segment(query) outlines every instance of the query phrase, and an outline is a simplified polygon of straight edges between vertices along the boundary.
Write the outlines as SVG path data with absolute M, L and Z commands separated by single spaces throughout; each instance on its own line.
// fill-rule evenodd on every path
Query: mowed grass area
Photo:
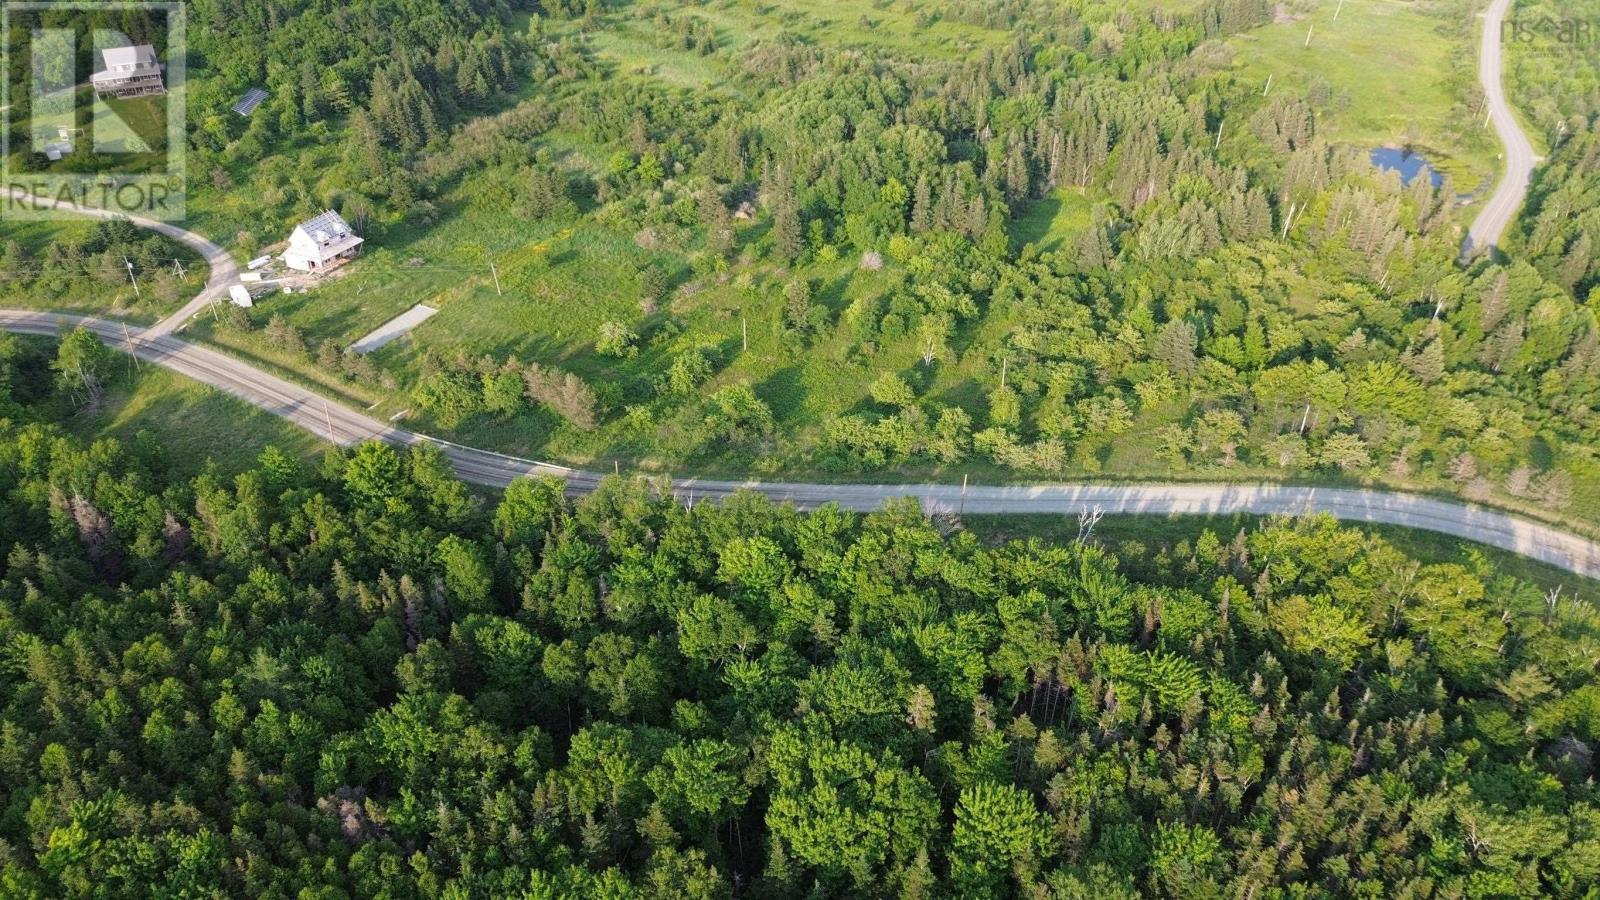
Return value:
M 168 129 L 167 111 L 183 101 L 181 89 L 168 94 L 120 99 L 97 99 L 92 87 L 86 84 L 73 89 L 69 100 L 66 91 L 58 92 L 44 105 L 35 109 L 25 128 L 35 142 L 34 148 L 16 147 L 17 152 L 30 148 L 42 153 L 44 144 L 58 140 L 59 131 L 64 128 L 70 133 L 75 144 L 75 158 L 88 150 L 112 161 L 116 172 L 136 171 L 167 165 L 162 152 L 167 145 Z M 64 160 L 52 164 L 48 171 L 57 173 L 81 170 Z
M 1342 523 L 1342 527 L 1355 528 L 1385 540 L 1410 557 L 1426 564 L 1455 563 L 1473 568 L 1484 567 L 1490 571 L 1534 584 L 1547 591 L 1561 586 L 1564 596 L 1591 601 L 1600 598 L 1600 582 L 1506 551 L 1433 532 L 1396 526 Z M 1207 530 L 1226 543 L 1241 531 L 1253 532 L 1265 521 L 1264 517 L 1244 514 L 1177 516 L 1105 515 L 1094 528 L 1094 537 L 1101 546 L 1131 562 L 1139 562 L 1129 553 L 1137 548 L 1146 561 L 1164 554 L 1172 558 L 1181 543 L 1191 546 Z M 1015 539 L 1038 538 L 1055 542 L 1076 541 L 1079 526 L 1076 516 L 1036 515 L 963 516 L 964 525 L 982 540 L 996 544 Z
M 1317 112 L 1318 133 L 1332 141 L 1368 148 L 1387 144 L 1413 146 L 1423 151 L 1431 162 L 1451 176 L 1458 192 L 1472 192 L 1497 171 L 1494 135 L 1482 127 L 1482 113 L 1467 105 L 1476 85 L 1476 48 L 1481 26 L 1474 7 L 1458 0 L 1342 0 L 1310 0 L 1282 4 L 1277 21 L 1230 38 L 1237 74 L 1264 87 L 1271 76 L 1271 93 L 1290 91 L 1308 97 L 1320 79 L 1331 92 L 1331 101 Z
M 330 446 L 310 433 L 224 392 L 160 368 L 146 365 L 115 378 L 99 411 L 67 413 L 57 420 L 85 439 L 112 437 L 131 442 L 150 442 L 160 449 L 161 457 L 176 475 L 189 476 L 202 470 L 213 462 L 225 473 L 236 473 L 252 467 L 263 448 L 270 444 L 295 457 L 311 462 Z

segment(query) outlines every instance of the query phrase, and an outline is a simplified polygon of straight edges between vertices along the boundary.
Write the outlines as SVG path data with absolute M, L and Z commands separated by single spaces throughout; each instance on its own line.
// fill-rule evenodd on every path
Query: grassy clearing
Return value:
M 805 0 L 721 0 L 698 11 L 727 33 L 734 48 L 758 38 L 775 34 L 781 28 L 806 36 L 824 39 L 830 46 L 879 48 L 920 58 L 962 58 L 1007 41 L 1008 32 L 964 24 L 915 11 L 910 4 L 880 2 L 876 0 L 832 0 L 826 4 Z
M 328 447 L 327 443 L 291 424 L 219 390 L 157 367 L 146 366 L 113 382 L 101 409 L 92 414 L 81 412 L 63 417 L 60 421 L 86 439 L 112 437 L 128 441 L 152 441 L 175 473 L 186 476 L 201 471 L 209 461 L 231 474 L 252 467 L 261 450 L 270 443 L 293 456 L 311 461 Z
M 1043 252 L 1053 252 L 1090 226 L 1092 211 L 1096 205 L 1082 189 L 1064 187 L 1053 191 L 1050 195 L 1031 203 L 1011 221 L 1011 235 L 1018 244 L 1034 244 Z
M 1479 558 L 1494 572 L 1532 583 L 1545 590 L 1561 586 L 1568 595 L 1591 600 L 1600 596 L 1600 583 L 1515 554 L 1429 531 L 1386 525 L 1345 524 L 1386 540 L 1408 556 L 1425 563 L 1457 563 L 1475 567 Z M 1192 544 L 1203 532 L 1211 531 L 1225 542 L 1242 530 L 1252 531 L 1264 521 L 1263 517 L 1243 514 L 1226 515 L 1167 516 L 1106 515 L 1094 529 L 1098 541 L 1109 550 L 1128 557 L 1137 550 L 1150 560 L 1163 554 L 1171 556 L 1180 543 Z M 1078 529 L 1077 517 L 1046 515 L 963 516 L 966 527 L 988 543 L 1035 537 L 1056 542 L 1075 541 Z
M 662 8 L 647 1 L 628 4 L 602 18 L 600 27 L 585 30 L 585 39 L 599 58 L 614 65 L 621 76 L 647 78 L 679 88 L 733 90 L 737 69 L 732 59 L 757 42 L 785 34 L 836 47 L 854 47 L 889 53 L 910 60 L 959 60 L 1006 42 L 1008 32 L 943 19 L 933 10 L 922 11 L 909 4 L 883 2 L 879 0 L 837 0 L 824 4 L 794 0 L 719 0 L 699 6 L 674 6 L 669 11 L 674 18 L 696 18 L 715 29 L 717 50 L 706 56 L 665 40 L 654 17 Z
M 702 90 L 719 86 L 724 78 L 725 69 L 717 59 L 686 50 L 658 46 L 648 21 L 633 21 L 617 18 L 603 30 L 592 33 L 589 37 L 590 45 L 598 57 L 614 64 L 620 73 L 649 77 L 674 86 Z
M 1311 97 L 1315 86 L 1325 86 L 1330 101 L 1318 110 L 1318 132 L 1333 141 L 1367 147 L 1392 144 L 1417 146 L 1466 193 L 1496 172 L 1497 145 L 1467 103 L 1475 88 L 1475 50 L 1480 25 L 1470 5 L 1452 0 L 1341 0 L 1312 0 L 1285 4 L 1276 22 L 1230 38 L 1239 77 L 1263 85 L 1271 75 L 1272 89 Z

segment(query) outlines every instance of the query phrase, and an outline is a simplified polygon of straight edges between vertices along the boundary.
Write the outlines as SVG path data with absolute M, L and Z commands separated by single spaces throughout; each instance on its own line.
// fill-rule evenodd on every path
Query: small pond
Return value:
M 1408 186 L 1420 174 L 1426 172 L 1432 186 L 1436 188 L 1443 183 L 1443 175 L 1438 171 L 1421 155 L 1402 148 L 1385 146 L 1372 149 L 1370 156 L 1372 164 L 1381 170 L 1399 172 L 1403 184 Z

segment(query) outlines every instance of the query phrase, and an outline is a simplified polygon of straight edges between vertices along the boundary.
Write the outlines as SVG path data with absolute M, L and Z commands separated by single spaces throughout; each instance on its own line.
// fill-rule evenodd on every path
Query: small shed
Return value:
M 229 286 L 230 301 L 233 305 L 245 308 L 249 308 L 254 305 L 253 298 L 249 290 L 243 284 Z

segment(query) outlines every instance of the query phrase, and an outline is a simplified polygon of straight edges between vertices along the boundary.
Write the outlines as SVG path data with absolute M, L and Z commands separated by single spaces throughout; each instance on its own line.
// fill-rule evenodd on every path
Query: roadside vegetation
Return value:
M 67 332 L 60 338 L 0 335 L 0 356 L 6 368 L 0 383 L 10 400 L 24 402 L 32 418 L 57 424 L 64 433 L 86 445 L 110 438 L 163 477 L 190 477 L 209 469 L 227 477 L 253 467 L 267 444 L 304 463 L 314 463 L 328 443 L 269 413 L 216 389 L 150 364 L 134 365 L 132 358 L 102 345 L 86 333 Z M 16 405 L 0 406 L 0 417 L 16 417 Z
M 0 235 L 0 301 L 5 307 L 116 315 L 134 322 L 152 322 L 175 310 L 202 289 L 209 274 L 205 264 L 191 249 L 172 239 L 119 220 L 90 223 L 64 220 L 8 221 Z

